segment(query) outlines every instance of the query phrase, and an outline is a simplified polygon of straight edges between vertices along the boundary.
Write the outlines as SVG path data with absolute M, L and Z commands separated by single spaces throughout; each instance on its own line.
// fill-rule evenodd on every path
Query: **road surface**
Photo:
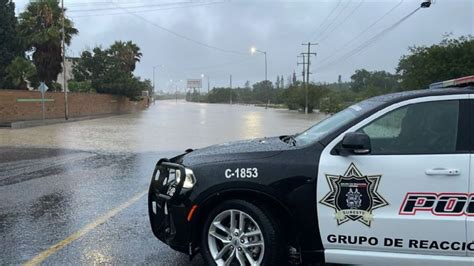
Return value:
M 188 148 L 196 148 L 227 141 L 300 132 L 324 117 L 316 114 L 305 115 L 283 110 L 264 109 L 259 107 L 235 105 L 214 105 L 167 101 L 159 101 L 149 109 L 140 113 L 92 120 L 15 130 L 0 128 L 0 247 L 1 253 L 0 264 L 144 264 L 167 265 L 203 265 L 202 259 L 198 255 L 190 264 L 188 256 L 174 251 L 153 237 L 148 221 L 146 195 L 149 179 L 155 163 L 160 157 L 169 157 Z

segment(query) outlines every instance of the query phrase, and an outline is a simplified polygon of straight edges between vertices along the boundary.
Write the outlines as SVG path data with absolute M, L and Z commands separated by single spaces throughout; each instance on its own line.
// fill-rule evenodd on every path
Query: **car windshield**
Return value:
M 376 101 L 369 99 L 349 107 L 321 121 L 305 131 L 295 136 L 296 143 L 298 146 L 302 146 L 319 141 L 325 137 L 339 128 L 347 124 L 356 118 L 374 109 L 378 106 L 383 102 Z

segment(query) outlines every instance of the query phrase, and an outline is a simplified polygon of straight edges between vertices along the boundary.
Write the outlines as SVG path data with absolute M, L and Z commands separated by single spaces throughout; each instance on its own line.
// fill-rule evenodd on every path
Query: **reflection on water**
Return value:
M 135 152 L 180 150 L 192 147 L 197 148 L 213 144 L 234 140 L 295 133 L 303 130 L 322 119 L 325 115 L 317 114 L 306 115 L 286 110 L 265 109 L 260 107 L 237 105 L 176 102 L 172 101 L 158 101 L 146 111 L 135 114 L 116 116 L 106 118 L 31 128 L 13 130 L 9 129 L 0 129 L 0 145 L 13 145 L 47 147 L 110 151 Z
M 255 112 L 250 112 L 245 114 L 244 119 L 244 124 L 243 128 L 245 129 L 244 132 L 244 138 L 253 138 L 257 136 L 262 136 L 262 124 L 261 126 L 262 121 L 262 117 L 261 113 Z

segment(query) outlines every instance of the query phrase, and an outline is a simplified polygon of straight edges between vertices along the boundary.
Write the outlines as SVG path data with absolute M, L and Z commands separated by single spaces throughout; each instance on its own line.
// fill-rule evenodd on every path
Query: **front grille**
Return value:
M 185 178 L 185 168 L 181 165 L 160 160 L 157 164 L 154 172 L 151 187 L 153 192 L 157 193 L 157 196 L 166 200 L 171 200 L 176 198 L 182 190 Z

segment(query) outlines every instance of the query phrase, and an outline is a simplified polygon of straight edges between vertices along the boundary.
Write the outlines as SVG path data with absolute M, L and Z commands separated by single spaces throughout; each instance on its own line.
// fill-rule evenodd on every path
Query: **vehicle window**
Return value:
M 367 113 L 384 103 L 383 101 L 377 101 L 373 99 L 369 99 L 356 104 L 351 106 L 321 121 L 305 131 L 295 137 L 297 145 L 304 145 L 312 143 L 320 140 L 334 131 L 366 113 Z
M 367 134 L 371 140 L 372 150 L 371 154 L 418 154 L 428 153 L 432 154 L 445 153 L 452 153 L 456 152 L 458 122 L 459 112 L 459 101 L 438 101 L 432 102 L 418 103 L 402 107 L 387 114 L 377 119 L 359 130 Z

